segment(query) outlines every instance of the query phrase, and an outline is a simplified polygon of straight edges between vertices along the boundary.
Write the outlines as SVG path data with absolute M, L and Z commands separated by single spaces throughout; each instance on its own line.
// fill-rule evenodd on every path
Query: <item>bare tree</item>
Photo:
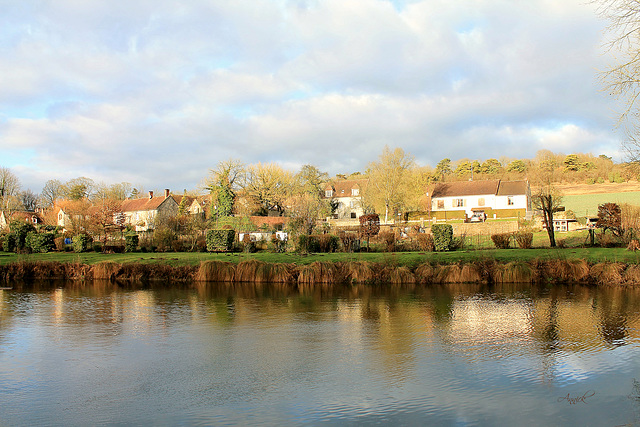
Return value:
M 25 190 L 19 193 L 19 197 L 23 208 L 25 211 L 34 212 L 38 206 L 39 196 L 31 191 L 30 189 Z
M 55 201 L 63 195 L 63 191 L 62 184 L 59 180 L 56 179 L 52 180 L 48 180 L 45 185 L 42 189 L 41 194 L 41 199 L 44 206 L 51 207 L 55 204 Z
M 20 209 L 21 204 L 18 197 L 21 186 L 18 177 L 8 168 L 0 167 L 0 210 L 5 211 L 5 216 L 10 217 L 12 212 Z
M 624 129 L 626 137 L 623 145 L 632 161 L 640 161 L 640 126 L 638 122 L 640 118 L 640 109 L 637 104 L 638 97 L 640 97 L 640 2 L 636 0 L 592 0 L 597 7 L 597 12 L 609 22 L 607 29 L 608 39 L 605 44 L 607 50 L 617 53 L 615 63 L 599 74 L 604 89 L 614 97 L 623 101 L 624 107 L 619 116 L 617 126 Z

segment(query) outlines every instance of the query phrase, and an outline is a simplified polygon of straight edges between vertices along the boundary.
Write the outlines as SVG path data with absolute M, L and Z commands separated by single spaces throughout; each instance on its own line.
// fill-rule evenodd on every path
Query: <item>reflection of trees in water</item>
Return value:
M 607 344 L 614 346 L 620 346 L 625 344 L 625 339 L 628 335 L 628 317 L 629 313 L 637 313 L 640 308 L 637 298 L 632 298 L 630 293 L 620 289 L 611 288 L 598 294 L 594 301 L 593 306 L 599 313 L 599 327 L 602 337 Z

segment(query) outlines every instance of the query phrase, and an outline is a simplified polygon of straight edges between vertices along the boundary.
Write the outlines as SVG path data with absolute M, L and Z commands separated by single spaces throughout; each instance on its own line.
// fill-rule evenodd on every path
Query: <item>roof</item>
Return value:
M 42 222 L 42 220 L 40 216 L 35 212 L 25 211 L 16 211 L 11 214 L 11 220 L 19 220 L 32 221 L 34 217 L 36 218 L 37 222 Z
M 500 180 L 490 180 L 486 181 L 464 181 L 444 183 L 440 183 L 436 185 L 432 193 L 432 198 L 461 196 L 482 195 L 493 195 L 497 194 Z
M 500 196 L 513 195 L 523 195 L 527 194 L 528 185 L 527 181 L 513 181 L 488 180 L 484 181 L 464 181 L 444 183 L 437 184 L 433 190 L 432 194 L 432 198 L 445 197 L 469 196 L 476 195 L 496 195 Z
M 122 212 L 148 211 L 157 210 L 160 205 L 166 200 L 173 197 L 171 196 L 167 197 L 163 196 L 159 196 L 150 198 L 149 197 L 133 199 L 127 199 L 122 202 Z
M 501 181 L 499 187 L 497 195 L 501 196 L 516 195 L 523 195 L 527 194 L 528 185 L 527 181 Z
M 368 179 L 360 179 L 358 180 L 337 180 L 329 182 L 324 187 L 325 191 L 331 189 L 334 193 L 332 197 L 352 197 L 352 189 L 364 190 L 368 183 Z

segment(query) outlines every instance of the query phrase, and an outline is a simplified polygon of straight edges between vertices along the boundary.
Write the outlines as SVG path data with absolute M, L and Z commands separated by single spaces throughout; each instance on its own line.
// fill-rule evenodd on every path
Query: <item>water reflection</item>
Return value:
M 536 419 L 541 415 L 530 407 L 543 406 L 551 418 L 592 421 L 593 413 L 567 413 L 557 402 L 558 396 L 596 390 L 590 404 L 618 405 L 622 423 L 637 417 L 637 400 L 632 400 L 630 377 L 640 377 L 637 360 L 640 319 L 640 290 L 573 286 L 547 288 L 511 284 L 495 286 L 482 285 L 310 287 L 301 289 L 274 284 L 209 284 L 186 289 L 129 287 L 100 282 L 85 286 L 61 283 L 44 283 L 0 293 L 0 390 L 12 390 L 11 396 L 0 391 L 13 404 L 0 409 L 11 425 L 30 404 L 38 408 L 30 421 L 38 422 L 58 405 L 78 409 L 78 417 L 67 420 L 80 425 L 98 412 L 109 423 L 127 423 L 150 420 L 136 416 L 172 418 L 176 422 L 280 423 L 284 421 L 341 423 L 356 420 L 413 422 L 427 418 L 436 423 L 522 424 L 522 419 L 504 409 L 512 407 Z M 626 390 L 620 390 L 620 377 L 629 383 Z M 117 416 L 123 405 L 126 416 Z M 36 400 L 53 394 L 55 399 Z

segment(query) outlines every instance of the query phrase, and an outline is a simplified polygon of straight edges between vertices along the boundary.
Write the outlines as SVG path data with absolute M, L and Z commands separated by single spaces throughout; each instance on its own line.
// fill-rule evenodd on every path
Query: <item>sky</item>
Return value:
M 386 145 L 412 154 L 419 165 L 435 166 L 441 159 L 533 158 L 542 148 L 558 153 L 606 154 L 622 161 L 621 132 L 614 129 L 618 103 L 602 90 L 597 75 L 614 57 L 603 48 L 605 23 L 585 0 L 189 0 L 41 0 L 0 0 L 0 167 L 7 167 L 20 178 L 23 187 L 38 193 L 47 180 L 85 176 L 104 183 L 128 182 L 142 189 L 196 190 L 218 162 L 233 158 L 248 164 L 275 162 L 292 171 L 307 163 L 331 174 L 364 171 L 368 163 L 377 159 Z

